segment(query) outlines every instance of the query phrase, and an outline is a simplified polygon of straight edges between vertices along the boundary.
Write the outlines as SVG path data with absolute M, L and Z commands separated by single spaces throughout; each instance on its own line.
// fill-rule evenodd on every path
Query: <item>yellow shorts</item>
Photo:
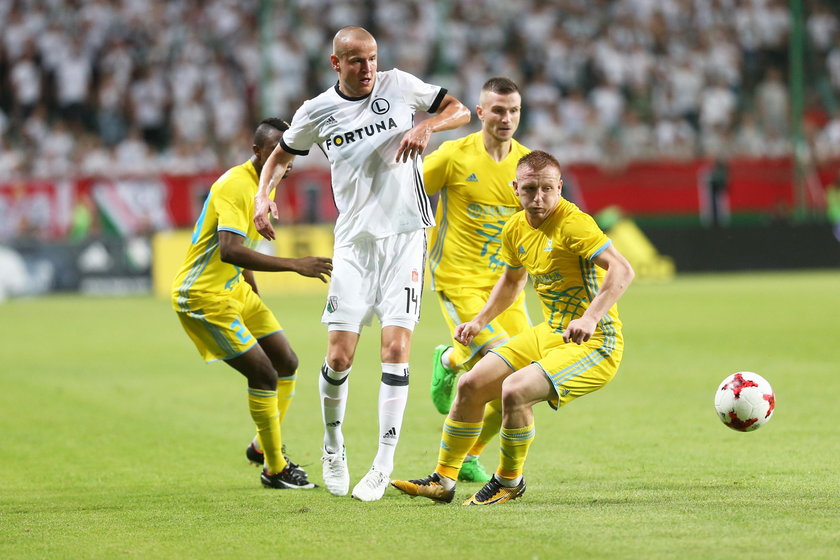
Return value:
M 587 342 L 580 345 L 571 342 L 567 343 L 563 341 L 562 333 L 556 332 L 548 324 L 544 322 L 513 338 L 506 344 L 491 351 L 506 361 L 513 370 L 517 371 L 533 363 L 539 365 L 555 388 L 557 397 L 549 400 L 549 405 L 556 409 L 579 397 L 599 389 L 608 383 L 615 375 L 618 369 L 623 351 L 623 339 L 620 332 L 606 335 L 599 332 Z
M 522 291 L 512 305 L 489 324 L 465 347 L 452 338 L 453 350 L 451 360 L 459 369 L 471 367 L 479 351 L 488 344 L 496 346 L 532 326 L 526 309 L 524 291 Z M 484 306 L 493 288 L 462 288 L 436 292 L 446 322 L 452 336 L 457 325 L 470 320 L 475 317 Z
M 191 311 L 177 313 L 183 327 L 206 362 L 230 359 L 242 354 L 250 349 L 261 338 L 282 330 L 278 321 L 262 300 L 251 288 L 247 282 L 241 281 L 231 290 L 229 295 L 208 300 L 198 306 L 190 305 Z

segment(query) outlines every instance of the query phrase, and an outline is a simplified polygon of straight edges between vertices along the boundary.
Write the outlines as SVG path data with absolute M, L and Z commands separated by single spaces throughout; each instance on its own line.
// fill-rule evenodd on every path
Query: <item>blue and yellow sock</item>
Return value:
M 483 422 L 471 423 L 454 421 L 447 417 L 444 423 L 439 453 L 438 465 L 435 471 L 441 476 L 456 480 L 467 452 L 473 447 L 480 433 Z
M 500 433 L 500 463 L 496 473 L 500 477 L 517 482 L 523 471 L 529 448 L 535 437 L 535 426 L 533 423 L 527 426 L 519 428 L 508 428 L 502 427 Z

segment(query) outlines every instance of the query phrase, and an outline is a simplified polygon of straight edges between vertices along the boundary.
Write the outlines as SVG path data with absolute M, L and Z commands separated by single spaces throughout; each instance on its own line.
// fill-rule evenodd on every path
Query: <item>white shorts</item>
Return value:
M 374 312 L 383 326 L 397 326 L 412 330 L 419 320 L 426 252 L 426 231 L 421 229 L 377 239 L 368 239 L 335 248 L 333 256 L 333 269 L 326 303 L 321 322 L 328 325 L 329 331 L 347 331 L 360 333 L 362 326 L 370 326 Z

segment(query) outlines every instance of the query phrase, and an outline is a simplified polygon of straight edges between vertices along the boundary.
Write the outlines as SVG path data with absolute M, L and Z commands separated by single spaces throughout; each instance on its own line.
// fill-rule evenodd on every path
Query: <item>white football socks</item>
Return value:
M 325 361 L 319 377 L 319 391 L 322 407 L 322 417 L 325 429 L 324 440 L 325 450 L 330 453 L 337 453 L 341 451 L 344 444 L 344 440 L 341 425 L 344 420 L 348 391 L 348 378 L 351 368 L 344 371 L 338 372 L 329 367 Z
M 373 467 L 389 476 L 393 472 L 394 464 L 394 456 L 400 433 L 405 408 L 408 396 L 409 368 L 409 363 L 382 363 L 382 375 L 378 403 L 379 423 L 380 431 L 378 451 L 373 463 Z

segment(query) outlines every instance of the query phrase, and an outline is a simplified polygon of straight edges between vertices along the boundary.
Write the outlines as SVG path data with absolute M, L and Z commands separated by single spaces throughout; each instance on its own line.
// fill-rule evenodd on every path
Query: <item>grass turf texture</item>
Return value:
M 366 504 L 316 491 L 273 491 L 260 488 L 257 470 L 246 465 L 243 451 L 253 432 L 245 399 L 245 380 L 224 364 L 203 365 L 166 301 L 149 298 L 108 299 L 60 297 L 9 302 L 1 306 L 0 427 L 0 558 L 191 558 L 200 557 L 367 558 L 728 558 L 834 558 L 840 549 L 840 463 L 837 313 L 840 309 L 840 273 L 817 273 L 689 276 L 664 284 L 635 284 L 620 304 L 627 343 L 622 369 L 612 384 L 556 413 L 543 404 L 536 410 L 537 434 L 526 465 L 528 490 L 522 499 L 499 507 L 471 508 L 412 500 L 389 488 L 382 501 Z M 283 434 L 291 455 L 320 483 L 321 426 L 316 378 L 325 350 L 325 332 L 319 321 L 321 296 L 269 299 L 301 360 L 297 392 Z M 429 292 L 414 342 L 411 393 L 393 477 L 410 478 L 428 475 L 435 463 L 442 419 L 428 399 L 429 355 L 447 335 L 434 298 Z M 365 330 L 354 367 L 345 429 L 352 486 L 370 466 L 376 446 L 376 402 L 379 379 L 377 329 Z M 712 404 L 714 389 L 725 376 L 737 370 L 754 370 L 769 380 L 778 394 L 775 417 L 756 433 L 730 432 L 716 418 Z M 461 502 L 480 485 L 460 483 L 455 501 Z M 488 468 L 496 466 L 498 452 L 493 444 L 483 458 Z

